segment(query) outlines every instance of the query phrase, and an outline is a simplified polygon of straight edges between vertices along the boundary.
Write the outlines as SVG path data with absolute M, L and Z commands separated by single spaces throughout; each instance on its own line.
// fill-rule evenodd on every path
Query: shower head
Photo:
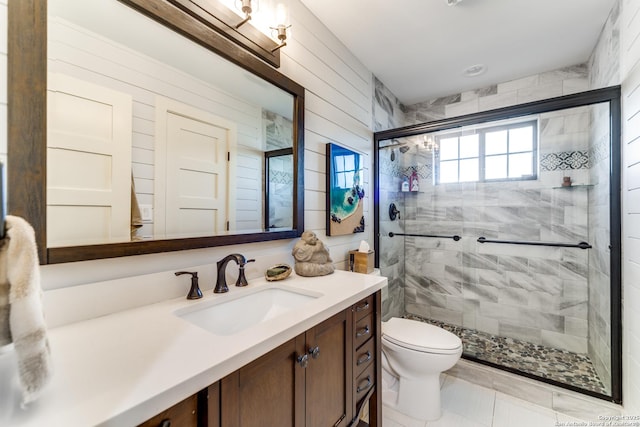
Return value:
M 406 153 L 410 148 L 410 147 L 406 145 L 402 145 L 404 146 L 399 147 L 400 152 L 402 153 Z

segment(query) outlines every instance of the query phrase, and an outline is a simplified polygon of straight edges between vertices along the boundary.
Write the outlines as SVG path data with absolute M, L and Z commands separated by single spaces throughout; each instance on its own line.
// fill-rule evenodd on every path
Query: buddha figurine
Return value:
M 332 274 L 335 269 L 327 247 L 323 242 L 319 240 L 314 232 L 310 231 L 303 232 L 300 240 L 295 245 L 292 251 L 295 262 L 294 269 L 297 275 L 311 277 Z

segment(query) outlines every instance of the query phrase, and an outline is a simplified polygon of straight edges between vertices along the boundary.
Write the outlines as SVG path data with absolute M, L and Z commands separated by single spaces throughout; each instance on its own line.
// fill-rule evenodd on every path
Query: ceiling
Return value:
M 453 6 L 447 5 L 447 0 L 301 0 L 392 93 L 406 106 L 431 99 L 586 62 L 594 48 L 603 27 L 616 0 L 463 0 Z M 485 71 L 474 77 L 465 76 L 464 70 L 480 64 L 486 67 Z

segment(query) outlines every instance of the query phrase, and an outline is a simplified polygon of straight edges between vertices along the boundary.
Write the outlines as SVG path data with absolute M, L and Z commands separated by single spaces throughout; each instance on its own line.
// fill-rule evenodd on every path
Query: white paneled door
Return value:
M 235 155 L 236 135 L 236 125 L 229 121 L 192 107 L 164 98 L 158 98 L 156 106 L 156 158 L 155 173 L 156 193 L 155 204 L 156 220 L 155 229 L 157 238 L 191 237 L 217 235 L 234 229 L 233 219 L 234 204 L 229 192 L 233 163 Z
M 53 247 L 88 244 L 122 242 L 130 240 L 132 105 L 132 96 L 62 74 L 50 73 L 48 82 L 47 143 L 47 246 Z

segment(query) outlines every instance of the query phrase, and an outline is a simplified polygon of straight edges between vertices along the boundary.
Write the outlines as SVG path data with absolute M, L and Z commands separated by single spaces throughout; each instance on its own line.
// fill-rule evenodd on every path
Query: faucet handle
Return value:
M 191 274 L 191 287 L 188 294 L 186 298 L 189 299 L 198 299 L 203 297 L 202 293 L 199 288 L 198 279 L 198 273 L 196 272 L 180 271 L 175 273 L 176 277 L 177 276 L 185 274 Z
M 255 259 L 249 259 L 239 265 L 239 275 L 237 280 L 235 286 L 241 287 L 249 285 L 245 275 L 245 265 L 251 262 L 255 262 Z

